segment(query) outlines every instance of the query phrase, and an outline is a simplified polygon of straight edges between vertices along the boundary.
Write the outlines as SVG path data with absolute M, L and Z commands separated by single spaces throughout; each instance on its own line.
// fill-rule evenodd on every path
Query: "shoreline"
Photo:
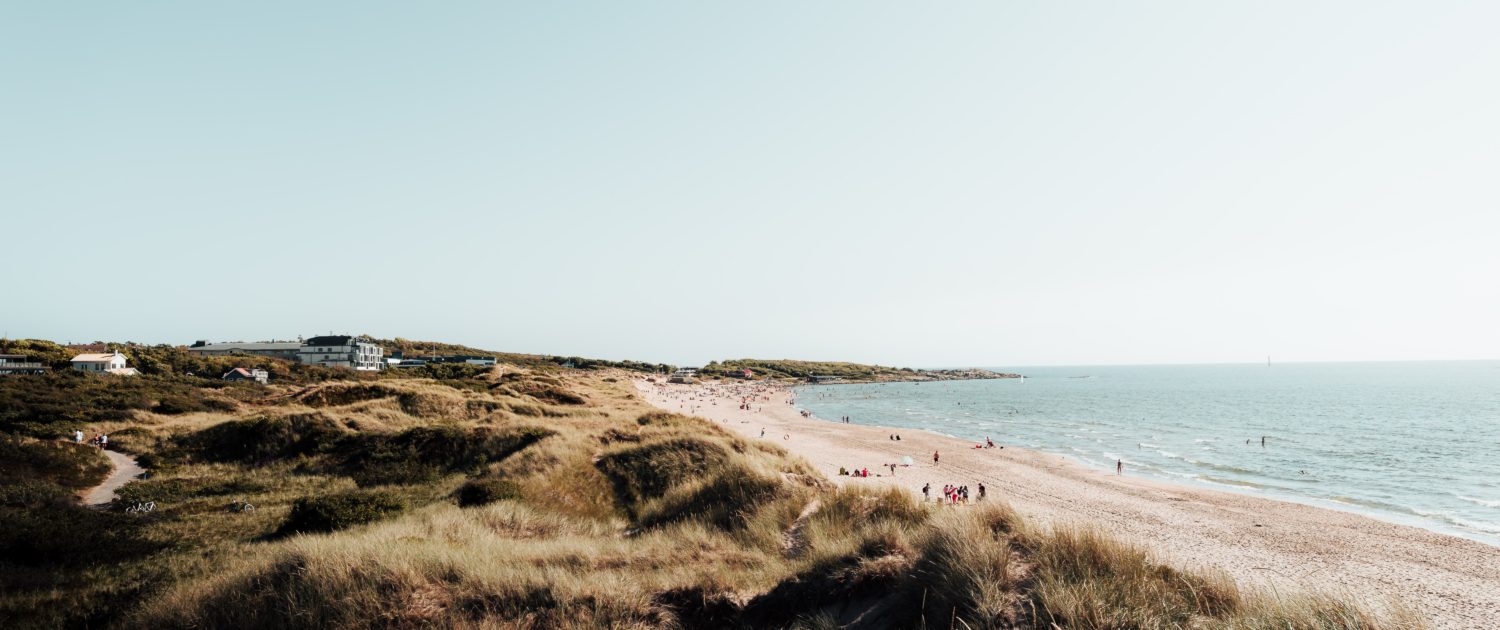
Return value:
M 852 424 L 801 416 L 791 386 L 748 383 L 665 385 L 636 381 L 637 391 L 651 404 L 667 411 L 700 416 L 750 439 L 768 439 L 803 457 L 833 482 L 896 485 L 918 494 L 923 483 L 986 484 L 993 500 L 1002 500 L 1040 524 L 1094 527 L 1147 549 L 1163 561 L 1187 569 L 1223 570 L 1244 586 L 1278 591 L 1340 593 L 1378 609 L 1397 599 L 1439 628 L 1483 627 L 1500 621 L 1500 549 L 1483 543 L 1346 510 L 1147 477 L 1113 475 L 1063 455 L 1012 447 L 974 450 L 972 442 L 933 431 Z M 869 478 L 839 477 L 839 466 L 870 469 Z M 915 465 L 898 468 L 894 478 L 886 466 L 904 456 L 912 456 Z M 750 410 L 739 409 L 738 398 L 754 396 Z M 934 449 L 942 454 L 938 466 L 930 461 Z
M 1126 475 L 1189 490 L 1227 493 L 1270 501 L 1291 503 L 1302 506 L 1339 512 L 1375 519 L 1388 524 L 1419 529 L 1434 534 L 1454 537 L 1500 550 L 1500 544 L 1431 527 L 1414 514 L 1406 514 L 1316 497 L 1278 493 L 1253 486 L 1213 481 L 1197 477 L 1177 479 L 1147 472 L 1131 472 L 1128 465 Z M 1108 467 L 1085 460 L 1075 454 L 1063 453 L 1007 444 L 1007 447 L 1040 455 L 1061 457 L 1074 465 L 1099 474 L 1109 475 Z M 973 440 L 925 428 L 909 427 L 894 427 L 861 423 L 860 426 L 875 427 L 890 430 L 919 431 L 941 439 L 954 440 L 972 444 Z M 809 419 L 825 422 L 838 423 L 813 414 Z

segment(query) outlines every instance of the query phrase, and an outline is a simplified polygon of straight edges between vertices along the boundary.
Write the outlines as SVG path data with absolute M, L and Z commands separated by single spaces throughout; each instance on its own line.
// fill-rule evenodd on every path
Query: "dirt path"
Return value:
M 112 502 L 116 497 L 116 490 L 125 484 L 137 478 L 144 472 L 135 459 L 125 454 L 105 449 L 104 454 L 109 458 L 113 466 L 111 473 L 101 484 L 86 491 L 83 496 L 84 505 L 95 506 L 101 506 Z

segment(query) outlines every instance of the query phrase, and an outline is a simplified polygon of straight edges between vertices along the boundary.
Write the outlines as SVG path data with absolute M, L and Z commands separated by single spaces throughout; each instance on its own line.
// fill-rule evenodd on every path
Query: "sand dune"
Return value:
M 1016 448 L 974 449 L 971 443 L 927 432 L 842 423 L 802 417 L 782 388 L 763 388 L 749 411 L 737 408 L 747 389 L 740 385 L 658 385 L 640 381 L 636 387 L 649 402 L 663 409 L 702 416 L 751 438 L 773 441 L 810 460 L 823 474 L 840 483 L 892 484 L 918 492 L 924 483 L 986 485 L 991 499 L 1007 501 L 1025 515 L 1041 522 L 1097 526 L 1152 550 L 1160 559 L 1182 567 L 1223 569 L 1244 585 L 1288 591 L 1317 591 L 1343 594 L 1377 609 L 1396 598 L 1430 619 L 1436 628 L 1500 627 L 1500 548 L 1356 514 L 1261 498 L 1096 471 L 1059 456 Z M 870 478 L 839 477 L 839 467 L 869 468 Z M 911 456 L 916 464 L 891 472 L 882 465 L 901 462 L 902 456 Z M 941 464 L 933 465 L 932 452 L 941 453 Z M 900 433 L 902 441 L 891 441 L 892 433 Z

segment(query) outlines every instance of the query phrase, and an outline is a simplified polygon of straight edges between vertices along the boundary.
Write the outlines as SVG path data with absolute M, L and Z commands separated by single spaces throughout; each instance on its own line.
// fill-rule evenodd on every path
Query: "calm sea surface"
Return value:
M 1062 454 L 1110 471 L 1118 457 L 1132 474 L 1367 513 L 1377 517 L 1500 545 L 1500 361 L 1395 363 L 993 368 L 1027 375 L 1025 379 L 865 385 L 829 385 L 799 387 L 798 405 L 825 419 L 851 415 L 854 422 L 924 429 L 976 441 L 988 436 L 999 443 Z

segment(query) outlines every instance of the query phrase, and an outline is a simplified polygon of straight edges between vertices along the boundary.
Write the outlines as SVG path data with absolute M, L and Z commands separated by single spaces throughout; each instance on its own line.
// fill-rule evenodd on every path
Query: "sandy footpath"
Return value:
M 86 491 L 82 497 L 84 504 L 92 506 L 102 506 L 114 501 L 117 496 L 116 491 L 125 484 L 138 478 L 144 471 L 132 457 L 115 451 L 107 450 L 103 451 L 113 466 L 111 473 L 101 484 Z
M 1351 513 L 1238 494 L 1209 490 L 1094 470 L 1058 456 L 1017 448 L 974 449 L 972 443 L 923 431 L 886 428 L 801 417 L 787 389 L 738 385 L 661 385 L 640 381 L 635 384 L 642 397 L 661 409 L 704 417 L 751 438 L 773 441 L 806 458 L 830 479 L 842 483 L 895 484 L 918 493 L 925 482 L 939 488 L 946 483 L 987 486 L 991 499 L 1008 501 L 1021 513 L 1039 522 L 1092 525 L 1152 550 L 1161 559 L 1182 567 L 1222 569 L 1246 586 L 1273 588 L 1281 592 L 1316 591 L 1349 596 L 1377 609 L 1394 598 L 1429 618 L 1436 628 L 1500 628 L 1500 548 Z M 839 467 L 870 469 L 870 478 L 839 477 Z M 900 462 L 902 456 L 911 456 L 916 465 L 898 468 L 894 478 L 883 465 Z M 749 411 L 738 408 L 745 395 L 756 397 Z M 941 452 L 941 464 L 933 465 L 933 451 Z

